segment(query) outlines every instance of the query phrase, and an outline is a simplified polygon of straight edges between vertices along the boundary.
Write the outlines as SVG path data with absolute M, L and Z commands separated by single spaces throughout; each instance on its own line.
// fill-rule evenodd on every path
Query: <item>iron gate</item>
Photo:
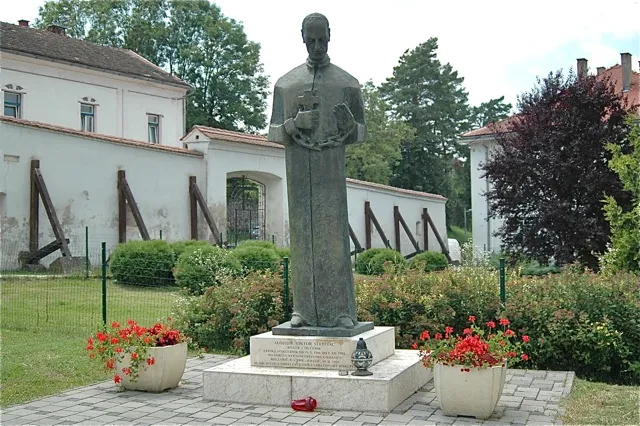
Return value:
M 251 239 L 258 240 L 262 240 L 266 238 L 266 210 L 265 206 L 266 196 L 266 189 L 264 184 L 247 178 L 246 175 L 238 178 L 229 178 L 227 181 L 227 240 L 229 245 L 236 246 L 240 241 Z

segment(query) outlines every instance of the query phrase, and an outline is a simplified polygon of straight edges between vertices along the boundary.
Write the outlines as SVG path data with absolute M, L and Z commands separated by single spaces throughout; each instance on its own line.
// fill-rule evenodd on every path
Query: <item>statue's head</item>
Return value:
M 302 25 L 302 35 L 303 41 L 306 45 L 310 60 L 314 62 L 321 62 L 327 54 L 328 48 L 328 43 L 330 39 L 330 32 L 329 23 L 326 17 L 319 13 L 312 13 L 304 18 Z

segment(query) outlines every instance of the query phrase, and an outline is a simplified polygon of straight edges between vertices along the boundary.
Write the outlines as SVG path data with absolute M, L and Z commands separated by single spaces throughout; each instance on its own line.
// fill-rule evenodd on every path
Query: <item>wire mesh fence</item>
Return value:
M 135 270 L 140 279 L 133 282 L 115 282 L 109 263 L 114 247 L 89 245 L 82 241 L 69 243 L 72 259 L 64 260 L 59 250 L 30 265 L 21 264 L 21 260 L 28 251 L 26 244 L 3 240 L 0 245 L 0 323 L 3 330 L 46 332 L 86 332 L 94 330 L 103 322 L 135 320 L 142 324 L 151 324 L 160 319 L 170 316 L 175 302 L 179 295 L 177 286 L 171 285 L 171 264 L 163 270 L 156 265 L 148 265 L 139 262 Z

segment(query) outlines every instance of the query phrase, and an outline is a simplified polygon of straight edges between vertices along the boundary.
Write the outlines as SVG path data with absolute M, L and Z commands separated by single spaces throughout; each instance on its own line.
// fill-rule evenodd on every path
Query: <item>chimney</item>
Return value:
M 29 27 L 29 21 L 27 20 L 22 19 L 18 21 L 18 24 L 20 27 L 27 28 Z
M 578 79 L 580 79 L 584 78 L 587 74 L 587 68 L 588 70 L 587 63 L 587 59 L 581 58 L 577 60 L 577 73 Z
M 606 69 L 606 67 L 597 67 L 597 75 L 599 75 L 603 73 Z
M 632 58 L 630 53 L 621 53 L 622 76 L 623 92 L 627 92 L 630 91 L 631 81 L 631 64 Z
M 66 34 L 66 27 L 61 26 L 61 25 L 54 24 L 47 26 L 47 31 L 51 32 L 56 34 L 65 36 Z

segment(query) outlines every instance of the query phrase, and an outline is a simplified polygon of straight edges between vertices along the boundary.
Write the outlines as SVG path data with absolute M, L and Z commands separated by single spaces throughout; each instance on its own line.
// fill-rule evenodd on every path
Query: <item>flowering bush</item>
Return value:
M 501 318 L 498 323 L 503 329 L 498 329 L 494 321 L 487 321 L 487 332 L 476 325 L 474 316 L 469 316 L 470 327 L 464 329 L 462 335 L 453 335 L 453 327 L 445 327 L 444 334 L 436 333 L 431 337 L 428 331 L 423 331 L 420 336 L 421 346 L 416 343 L 412 346 L 416 349 L 420 348 L 420 356 L 424 366 L 430 369 L 436 363 L 452 366 L 462 366 L 461 371 L 469 372 L 471 367 L 485 368 L 496 366 L 504 366 L 507 359 L 519 357 L 523 361 L 528 361 L 528 354 L 520 352 L 521 342 L 517 340 L 516 333 L 509 328 L 510 321 L 506 318 Z M 525 334 L 521 339 L 525 344 L 531 340 Z
M 127 320 L 127 327 L 123 327 L 117 322 L 113 322 L 110 328 L 106 327 L 88 338 L 87 350 L 90 358 L 101 358 L 106 370 L 116 370 L 116 362 L 121 362 L 126 354 L 130 355 L 130 366 L 114 372 L 114 383 L 119 384 L 121 380 L 120 373 L 130 377 L 131 382 L 135 382 L 139 374 L 140 367 L 147 368 L 155 363 L 155 359 L 147 353 L 149 347 L 159 347 L 175 345 L 179 343 L 187 341 L 186 337 L 177 330 L 171 327 L 171 317 L 166 324 L 158 323 L 149 328 L 140 326 L 133 320 Z

